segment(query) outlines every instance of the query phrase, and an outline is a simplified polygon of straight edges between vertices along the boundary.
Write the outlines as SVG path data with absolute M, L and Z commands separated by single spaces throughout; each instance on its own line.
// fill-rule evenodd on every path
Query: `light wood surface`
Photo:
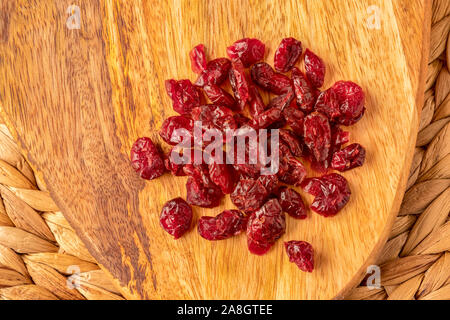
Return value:
M 428 54 L 427 30 L 430 3 L 425 0 L 317 1 L 236 1 L 51 1 L 5 0 L 0 5 L 0 99 L 2 115 L 31 163 L 44 178 L 52 196 L 93 256 L 117 281 L 127 298 L 174 299 L 180 298 L 247 299 L 302 299 L 339 297 L 359 280 L 384 243 L 403 194 L 418 125 L 418 110 L 422 97 L 425 59 Z M 339 215 L 328 220 L 314 213 L 305 221 L 287 220 L 287 232 L 267 255 L 260 257 L 248 254 L 245 234 L 222 242 L 208 242 L 199 237 L 194 227 L 185 237 L 175 241 L 159 227 L 158 216 L 164 202 L 179 195 L 185 196 L 185 178 L 174 178 L 168 175 L 151 182 L 140 181 L 131 169 L 128 159 L 129 150 L 136 137 L 147 136 L 158 139 L 157 131 L 163 119 L 174 114 L 163 84 L 166 78 L 196 78 L 190 70 L 188 52 L 196 44 L 205 43 L 210 57 L 224 56 L 226 46 L 243 37 L 257 37 L 268 45 L 267 61 L 271 62 L 280 39 L 292 35 L 325 59 L 327 66 L 326 87 L 340 79 L 357 81 L 367 93 L 366 117 L 350 129 L 352 142 L 359 142 L 367 148 L 366 166 L 344 174 L 349 180 L 352 192 L 351 201 Z M 306 275 L 288 261 L 283 248 L 283 240 L 308 240 L 316 249 L 316 271 Z M 81 7 L 81 30 L 68 30 L 66 8 L 72 3 Z M 215 215 L 223 209 L 233 207 L 228 197 L 218 209 L 194 209 L 196 221 L 201 215 Z M 374 12 L 367 9 L 372 5 L 379 7 L 380 29 L 369 29 L 367 21 Z

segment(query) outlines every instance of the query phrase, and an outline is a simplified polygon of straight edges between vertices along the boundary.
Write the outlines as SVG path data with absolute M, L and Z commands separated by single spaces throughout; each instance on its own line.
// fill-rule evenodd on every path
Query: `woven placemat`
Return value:
M 346 299 L 450 299 L 450 122 L 450 65 L 450 43 L 449 39 L 450 21 L 450 0 L 434 0 L 433 7 L 429 68 L 423 109 L 414 157 L 404 199 L 389 239 L 376 263 L 381 268 L 381 287 L 370 289 L 363 283 L 348 295 Z M 0 299 L 124 299 L 108 277 L 99 267 L 63 216 L 20 152 L 5 126 L 0 125 Z

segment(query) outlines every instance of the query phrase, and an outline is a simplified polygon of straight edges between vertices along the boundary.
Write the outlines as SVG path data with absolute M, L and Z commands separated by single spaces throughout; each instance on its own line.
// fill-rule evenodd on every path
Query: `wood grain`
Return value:
M 45 1 L 5 0 L 0 5 L 0 101 L 2 114 L 28 159 L 44 178 L 53 198 L 94 257 L 117 280 L 127 298 L 173 299 L 184 298 L 243 299 L 313 299 L 339 296 L 358 281 L 385 241 L 403 193 L 418 126 L 418 110 L 423 84 L 424 51 L 428 55 L 428 42 L 423 31 L 428 22 L 430 2 L 425 0 L 365 1 L 250 1 L 238 0 L 216 1 L 160 1 L 78 0 L 76 4 L 81 8 L 81 30 L 66 29 L 66 9 L 73 1 Z M 159 227 L 158 214 L 165 201 L 179 195 L 185 196 L 185 179 L 166 176 L 148 183 L 139 180 L 128 165 L 128 151 L 136 137 L 147 136 L 158 139 L 157 132 L 163 119 L 174 114 L 162 83 L 168 78 L 196 78 L 190 70 L 188 51 L 196 44 L 205 43 L 210 57 L 224 56 L 227 45 L 242 37 L 258 37 L 268 46 L 267 61 L 271 62 L 279 40 L 293 35 L 325 59 L 327 64 L 326 87 L 340 78 L 359 82 L 367 94 L 367 113 L 359 123 L 350 129 L 353 141 L 358 141 L 368 148 L 366 166 L 345 174 L 353 192 L 351 202 L 337 217 L 329 219 L 314 215 L 302 222 L 287 219 L 287 233 L 282 240 L 299 239 L 311 242 L 317 253 L 316 271 L 311 274 L 302 273 L 286 259 L 281 240 L 266 256 L 258 257 L 248 254 L 244 235 L 226 241 L 206 242 L 194 230 L 175 242 Z M 371 4 L 380 8 L 381 29 L 371 29 L 366 26 Z M 195 208 L 195 218 L 220 212 L 221 208 L 210 210 Z M 230 209 L 231 203 L 227 198 L 221 207 Z

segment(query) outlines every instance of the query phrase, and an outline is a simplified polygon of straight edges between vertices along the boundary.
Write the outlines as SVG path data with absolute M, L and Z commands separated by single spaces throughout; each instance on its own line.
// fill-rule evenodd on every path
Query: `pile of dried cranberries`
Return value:
M 259 255 L 265 254 L 285 232 L 286 226 L 285 212 L 294 219 L 307 219 L 307 209 L 300 194 L 286 185 L 300 186 L 308 193 L 315 197 L 310 209 L 326 217 L 335 216 L 348 202 L 351 194 L 347 180 L 342 176 L 328 170 L 346 171 L 362 165 L 365 159 L 365 148 L 356 143 L 343 147 L 349 140 L 349 134 L 340 127 L 354 125 L 364 114 L 364 92 L 360 86 L 350 81 L 339 81 L 326 90 L 322 90 L 326 68 L 322 59 L 307 48 L 303 54 L 304 72 L 295 66 L 302 56 L 302 43 L 294 38 L 283 38 L 274 56 L 274 68 L 262 61 L 265 54 L 265 45 L 258 39 L 243 38 L 226 49 L 229 58 L 218 58 L 207 62 L 204 45 L 198 45 L 189 53 L 194 73 L 199 74 L 194 84 L 189 80 L 169 80 L 165 82 L 167 92 L 178 115 L 165 120 L 160 131 L 161 138 L 173 148 L 166 156 L 149 138 L 140 138 L 134 144 L 131 151 L 132 166 L 142 178 L 150 180 L 161 176 L 166 170 L 177 176 L 188 176 L 186 201 L 178 197 L 164 204 L 160 218 L 160 225 L 176 239 L 189 230 L 192 220 L 192 205 L 208 208 L 217 207 L 225 194 L 230 194 L 231 200 L 238 210 L 226 210 L 214 217 L 200 217 L 197 228 L 200 236 L 208 240 L 223 240 L 246 231 L 249 251 Z M 178 132 L 183 129 L 192 143 L 195 139 L 194 124 L 201 120 L 201 132 L 211 129 L 224 133 L 229 130 L 246 129 L 279 129 L 279 142 L 277 146 L 270 145 L 271 150 L 278 146 L 279 154 L 279 167 L 275 174 L 261 175 L 262 163 L 219 162 L 194 162 L 194 148 L 178 148 L 182 140 Z M 311 272 L 314 267 L 313 248 L 309 243 L 302 241 L 285 241 L 285 248 L 290 261 L 296 263 L 301 270 Z M 306 178 L 307 172 L 299 157 L 309 162 L 312 169 L 321 173 L 321 177 Z M 258 91 L 263 90 L 276 96 L 266 105 Z M 172 160 L 173 150 L 184 160 L 180 163 Z M 228 79 L 231 86 L 232 94 L 221 87 Z M 251 148 L 245 144 L 245 151 L 250 159 Z M 230 156 L 229 150 L 223 149 L 225 159 Z M 211 104 L 205 104 L 205 94 Z M 207 146 L 203 143 L 201 149 Z

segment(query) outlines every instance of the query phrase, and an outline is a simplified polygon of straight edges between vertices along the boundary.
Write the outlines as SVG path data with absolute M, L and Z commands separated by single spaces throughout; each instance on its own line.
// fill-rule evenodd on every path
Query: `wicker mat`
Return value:
M 450 136 L 450 68 L 446 61 L 450 61 L 450 40 L 448 41 L 450 25 L 450 0 L 440 0 L 433 3 L 430 60 L 424 103 L 413 163 L 404 200 L 388 241 L 377 262 L 381 269 L 381 288 L 369 290 L 364 284 L 356 288 L 345 298 L 350 299 L 450 299 Z M 99 267 L 78 238 L 28 164 L 22 156 L 5 126 L 0 126 L 0 299 L 123 299 L 108 277 Z

